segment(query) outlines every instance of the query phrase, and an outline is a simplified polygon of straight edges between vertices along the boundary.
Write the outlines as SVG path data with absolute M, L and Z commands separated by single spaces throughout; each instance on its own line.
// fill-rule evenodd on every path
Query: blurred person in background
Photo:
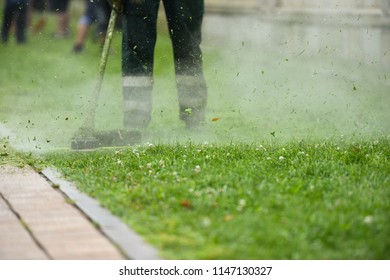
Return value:
M 96 30 L 99 43 L 103 45 L 105 38 L 106 33 L 111 11 L 111 7 L 106 0 L 95 0 L 93 1 L 89 0 L 85 0 L 86 5 L 84 14 L 81 18 L 79 22 L 73 50 L 74 53 L 79 53 L 84 50 L 85 40 L 86 40 L 91 27 L 94 23 L 98 24 Z
M 110 0 L 115 10 L 123 12 L 122 37 L 122 82 L 124 123 L 125 129 L 145 129 L 151 121 L 152 105 L 151 97 L 153 84 L 154 51 L 157 37 L 157 20 L 160 0 Z M 168 24 L 169 33 L 173 48 L 176 84 L 178 90 L 179 112 L 180 119 L 185 122 L 187 128 L 192 129 L 204 123 L 207 97 L 207 89 L 202 67 L 202 53 L 200 48 L 201 40 L 201 29 L 204 11 L 204 0 L 162 0 Z
M 29 16 L 31 24 L 32 30 L 35 34 L 41 32 L 46 25 L 46 19 L 45 12 L 47 9 L 47 1 L 45 0 L 30 0 L 30 16 Z M 37 14 L 38 16 L 38 20 L 36 20 L 33 24 L 33 17 Z
M 69 23 L 70 19 L 69 12 L 69 4 L 70 0 L 49 0 L 50 8 L 51 11 L 56 13 L 57 15 L 57 29 L 54 35 L 57 38 L 65 38 L 70 36 L 70 32 Z
M 27 24 L 28 10 L 29 0 L 6 0 L 5 3 L 3 15 L 3 21 L 1 31 L 1 42 L 5 43 L 9 40 L 9 35 L 12 23 L 15 22 L 15 27 L 16 41 L 18 44 L 22 44 L 26 42 L 26 30 Z

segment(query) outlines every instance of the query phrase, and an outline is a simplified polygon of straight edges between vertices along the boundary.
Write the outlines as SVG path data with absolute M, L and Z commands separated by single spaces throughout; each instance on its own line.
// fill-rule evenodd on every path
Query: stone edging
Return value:
M 53 184 L 58 185 L 60 190 L 73 201 L 78 208 L 88 217 L 99 225 L 101 231 L 116 244 L 127 258 L 134 260 L 161 260 L 157 250 L 149 245 L 136 233 L 125 224 L 118 218 L 110 213 L 107 209 L 101 207 L 97 201 L 82 193 L 71 183 L 62 178 L 61 174 L 57 171 L 50 168 L 46 168 L 41 173 Z

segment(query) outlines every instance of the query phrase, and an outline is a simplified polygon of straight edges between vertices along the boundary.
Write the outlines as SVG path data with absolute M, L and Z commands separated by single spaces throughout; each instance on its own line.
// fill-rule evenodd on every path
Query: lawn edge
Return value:
M 143 238 L 137 234 L 134 230 L 124 223 L 117 217 L 110 213 L 107 209 L 102 207 L 96 200 L 79 191 L 76 186 L 62 177 L 61 173 L 54 169 L 50 168 L 46 168 L 41 171 L 42 175 L 54 185 L 58 187 L 64 194 L 72 200 L 72 201 L 89 219 L 98 224 L 100 229 L 111 241 L 115 243 L 126 257 L 133 260 L 162 260 L 157 250 L 145 242 Z

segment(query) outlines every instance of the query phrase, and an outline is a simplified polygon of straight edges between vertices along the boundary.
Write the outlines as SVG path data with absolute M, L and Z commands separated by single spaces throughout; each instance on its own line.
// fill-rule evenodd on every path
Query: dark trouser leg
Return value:
M 157 35 L 156 26 L 159 0 L 150 0 L 139 4 L 135 4 L 130 1 L 126 1 L 124 9 L 123 22 L 122 59 L 123 93 L 124 103 L 123 101 L 124 122 L 125 128 L 130 129 L 138 128 L 143 129 L 147 127 L 151 119 L 152 103 L 151 96 L 153 84 L 152 74 L 153 76 L 154 49 Z
M 110 5 L 105 1 L 101 0 L 100 2 L 97 2 L 96 7 L 96 15 L 97 27 L 97 31 L 99 36 L 105 37 L 107 28 L 109 21 L 111 10 Z
M 16 38 L 18 43 L 24 43 L 26 40 L 25 31 L 26 33 L 27 16 L 28 10 L 27 1 L 20 1 L 18 5 L 18 12 L 16 24 Z
M 174 60 L 179 103 L 180 114 L 180 118 L 185 121 L 188 127 L 193 127 L 198 125 L 204 121 L 204 117 L 207 100 L 207 89 L 202 68 L 202 53 L 200 48 L 201 40 L 201 28 L 204 10 L 204 0 L 193 0 L 189 1 L 179 0 L 165 0 L 164 5 L 167 17 L 174 54 Z
M 1 32 L 1 41 L 3 42 L 7 42 L 8 40 L 10 27 L 11 27 L 13 15 L 13 8 L 11 4 L 7 0 L 5 7 L 3 15 L 3 22 Z

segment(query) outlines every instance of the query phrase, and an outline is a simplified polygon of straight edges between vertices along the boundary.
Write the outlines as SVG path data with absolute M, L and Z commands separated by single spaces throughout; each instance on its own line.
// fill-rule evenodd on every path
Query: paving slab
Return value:
M 0 259 L 27 259 L 31 260 L 35 259 L 42 260 L 49 259 L 45 252 L 41 249 L 23 225 L 17 216 L 9 207 L 5 200 L 0 196 Z
M 116 246 L 94 226 L 92 222 L 72 204 L 68 203 L 64 195 L 50 185 L 48 181 L 29 167 L 19 168 L 6 165 L 0 167 L 0 259 L 124 259 L 124 256 Z

